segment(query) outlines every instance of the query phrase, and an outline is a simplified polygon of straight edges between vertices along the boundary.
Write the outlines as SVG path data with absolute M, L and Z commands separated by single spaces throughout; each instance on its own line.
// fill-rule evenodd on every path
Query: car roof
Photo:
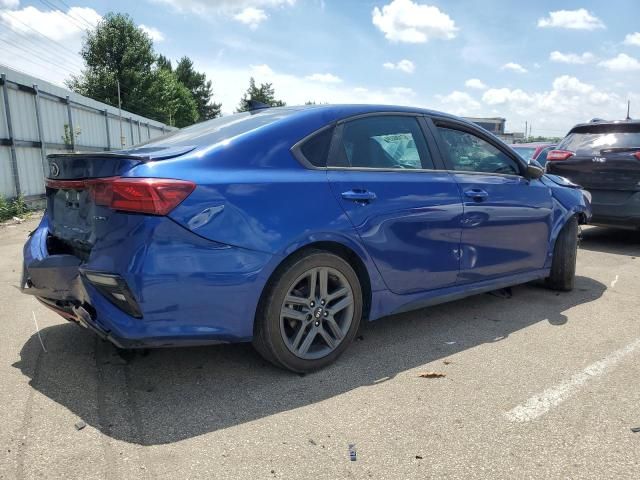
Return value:
M 633 125 L 640 126 L 640 119 L 613 120 L 605 120 L 595 119 L 589 122 L 580 123 L 573 126 L 570 130 L 570 132 L 578 128 L 583 128 L 591 126 L 599 125 Z
M 283 107 L 272 107 L 256 110 L 256 113 L 270 111 L 281 111 L 289 113 L 292 115 L 301 114 L 299 115 L 318 113 L 322 112 L 326 116 L 330 116 L 336 119 L 347 118 L 351 116 L 362 115 L 369 113 L 382 113 L 389 112 L 412 113 L 423 115 L 435 116 L 454 120 L 478 127 L 473 123 L 451 114 L 425 108 L 402 105 L 370 104 L 356 104 L 327 104 L 305 105 L 299 105 Z

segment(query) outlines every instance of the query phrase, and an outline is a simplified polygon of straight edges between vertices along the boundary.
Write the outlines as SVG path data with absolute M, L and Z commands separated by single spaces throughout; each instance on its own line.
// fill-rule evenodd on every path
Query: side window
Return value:
M 322 130 L 305 141 L 300 148 L 300 152 L 308 162 L 317 167 L 325 167 L 334 130 L 333 126 Z
M 347 122 L 343 126 L 342 138 L 331 164 L 331 166 L 391 169 L 433 169 L 434 165 L 418 122 L 415 117 L 407 116 L 380 115 L 362 118 Z
M 438 127 L 439 132 L 447 147 L 451 163 L 454 170 L 490 173 L 509 174 L 519 175 L 520 171 L 517 162 L 488 142 L 472 134 L 463 131 L 442 127 Z

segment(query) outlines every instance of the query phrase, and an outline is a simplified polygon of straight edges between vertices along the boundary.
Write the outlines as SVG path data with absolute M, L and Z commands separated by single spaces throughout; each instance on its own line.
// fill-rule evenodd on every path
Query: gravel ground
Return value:
M 0 478 L 120 479 L 125 478 L 335 479 L 346 478 L 406 479 L 413 478 L 637 478 L 640 461 L 640 434 L 630 430 L 640 426 L 640 321 L 638 317 L 640 268 L 640 233 L 587 227 L 579 254 L 576 287 L 571 293 L 556 293 L 535 285 L 514 286 L 511 298 L 485 294 L 447 304 L 391 317 L 363 326 L 360 337 L 336 364 L 320 372 L 301 376 L 272 368 L 247 345 L 155 350 L 125 358 L 87 331 L 63 320 L 14 288 L 20 275 L 22 243 L 37 221 L 0 227 Z M 349 460 L 349 444 L 356 444 L 357 461 Z M 444 373 L 443 378 L 421 378 L 424 372 Z

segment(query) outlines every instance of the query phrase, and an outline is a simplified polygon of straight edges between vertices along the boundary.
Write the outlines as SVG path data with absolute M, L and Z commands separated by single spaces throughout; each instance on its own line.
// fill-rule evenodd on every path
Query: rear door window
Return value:
M 411 116 L 381 115 L 379 116 L 370 116 L 346 122 L 343 126 L 341 138 L 330 166 L 360 168 L 391 169 L 434 169 L 434 165 L 417 118 Z

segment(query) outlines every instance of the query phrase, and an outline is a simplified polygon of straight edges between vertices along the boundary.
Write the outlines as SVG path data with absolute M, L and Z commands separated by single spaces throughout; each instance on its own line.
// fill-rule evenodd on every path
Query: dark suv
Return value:
M 595 120 L 590 123 L 575 125 L 554 151 L 548 152 L 546 168 L 548 173 L 562 176 L 582 186 L 591 193 L 593 215 L 591 223 L 601 225 L 640 228 L 640 120 L 608 121 Z

